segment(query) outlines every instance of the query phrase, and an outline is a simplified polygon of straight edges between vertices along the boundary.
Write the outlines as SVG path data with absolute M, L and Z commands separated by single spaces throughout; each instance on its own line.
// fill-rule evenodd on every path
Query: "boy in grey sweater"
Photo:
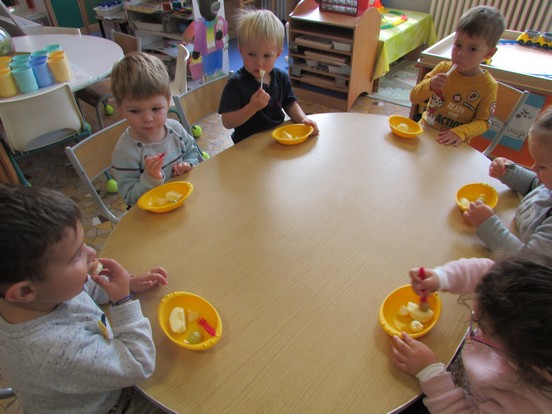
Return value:
M 0 371 L 13 390 L 26 413 L 151 413 L 160 412 L 157 408 L 131 387 L 154 373 L 155 353 L 150 323 L 142 313 L 139 301 L 132 298 L 131 291 L 137 292 L 168 283 L 165 269 L 159 267 L 135 277 L 114 260 L 105 258 L 95 260 L 95 250 L 85 244 L 80 210 L 72 200 L 54 190 L 20 186 L 8 186 L 0 184 L 0 349 Z M 98 304 L 106 304 L 111 302 L 109 322 Z M 104 267 L 99 274 L 92 271 L 93 267 Z

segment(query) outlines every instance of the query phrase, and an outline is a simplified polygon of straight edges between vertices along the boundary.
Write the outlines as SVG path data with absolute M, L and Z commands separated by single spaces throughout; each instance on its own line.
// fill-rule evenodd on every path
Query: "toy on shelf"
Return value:
M 552 49 L 552 32 L 548 32 L 540 33 L 539 31 L 527 30 L 518 36 L 516 40 L 518 44 L 526 46 L 532 46 L 541 47 L 546 50 Z
M 401 12 L 402 11 L 385 9 L 381 8 L 380 11 L 382 15 L 382 23 L 379 29 L 387 29 L 392 28 L 408 20 L 408 16 Z M 389 14 L 394 15 L 399 17 L 392 20 L 388 17 L 384 15 Z

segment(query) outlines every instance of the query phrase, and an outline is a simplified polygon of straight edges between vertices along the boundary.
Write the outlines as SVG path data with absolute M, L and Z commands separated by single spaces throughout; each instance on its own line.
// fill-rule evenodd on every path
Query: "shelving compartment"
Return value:
M 305 0 L 299 4 L 291 15 L 289 30 L 289 50 L 291 59 L 289 72 L 292 85 L 298 97 L 332 106 L 344 110 L 349 110 L 356 99 L 362 92 L 370 92 L 372 88 L 372 76 L 379 35 L 379 26 L 381 18 L 377 10 L 368 10 L 363 16 L 355 17 L 320 12 L 314 0 Z

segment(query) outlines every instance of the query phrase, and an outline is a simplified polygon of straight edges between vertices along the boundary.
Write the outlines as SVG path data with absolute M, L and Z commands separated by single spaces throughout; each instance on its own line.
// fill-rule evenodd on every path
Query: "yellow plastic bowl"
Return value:
M 433 319 L 423 324 L 424 326 L 422 330 L 418 332 L 411 331 L 409 326 L 413 319 L 408 315 L 400 315 L 399 310 L 403 305 L 406 306 L 408 302 L 420 303 L 420 297 L 414 291 L 410 285 L 405 285 L 396 289 L 387 296 L 380 307 L 379 314 L 379 322 L 385 332 L 390 336 L 399 335 L 404 331 L 412 337 L 417 338 L 427 334 L 435 325 L 440 316 L 442 303 L 439 295 L 434 293 L 427 297 L 430 309 L 435 313 Z
M 388 123 L 393 133 L 401 137 L 406 138 L 414 138 L 418 135 L 423 132 L 422 127 L 417 123 L 409 118 L 397 115 L 393 115 L 388 118 Z M 400 124 L 405 124 L 408 128 L 408 130 L 404 130 L 399 128 Z
M 219 341 L 223 330 L 221 318 L 216 309 L 208 301 L 201 297 L 189 292 L 178 291 L 167 294 L 161 301 L 158 308 L 158 320 L 161 327 L 166 336 L 174 343 L 184 348 L 197 351 L 205 350 L 211 348 Z M 173 308 L 180 307 L 185 308 L 187 329 L 185 333 L 175 333 L 170 329 L 169 316 Z M 213 337 L 208 333 L 196 322 L 187 321 L 191 311 L 195 311 L 210 324 L 209 325 L 215 329 L 215 334 Z M 199 331 L 202 335 L 202 339 L 199 343 L 193 344 L 187 341 L 189 333 L 193 331 Z
M 160 213 L 166 212 L 174 209 L 180 206 L 193 190 L 193 186 L 191 183 L 184 181 L 177 181 L 164 184 L 154 188 L 142 195 L 137 202 L 138 207 L 144 210 Z M 159 200 L 164 199 L 168 191 L 174 191 L 183 195 L 179 200 L 173 202 L 166 200 L 167 202 L 159 205 Z
M 280 127 L 273 131 L 272 137 L 280 143 L 286 145 L 295 145 L 304 142 L 313 131 L 313 127 L 309 125 L 303 124 L 291 124 Z
M 483 183 L 471 183 L 462 187 L 457 191 L 456 198 L 456 203 L 461 210 L 466 211 L 470 205 L 465 205 L 465 198 L 469 202 L 474 202 L 478 199 L 480 199 L 487 205 L 493 209 L 498 203 L 498 194 L 495 188 L 490 185 Z

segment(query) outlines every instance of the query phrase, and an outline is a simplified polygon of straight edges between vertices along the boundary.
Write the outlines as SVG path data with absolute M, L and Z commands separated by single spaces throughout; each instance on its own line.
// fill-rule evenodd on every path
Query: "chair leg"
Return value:
M 8 151 L 8 156 L 13 166 L 18 178 L 22 185 L 27 186 L 31 186 L 30 182 L 27 180 L 20 168 L 15 158 L 11 153 L 12 152 Z

